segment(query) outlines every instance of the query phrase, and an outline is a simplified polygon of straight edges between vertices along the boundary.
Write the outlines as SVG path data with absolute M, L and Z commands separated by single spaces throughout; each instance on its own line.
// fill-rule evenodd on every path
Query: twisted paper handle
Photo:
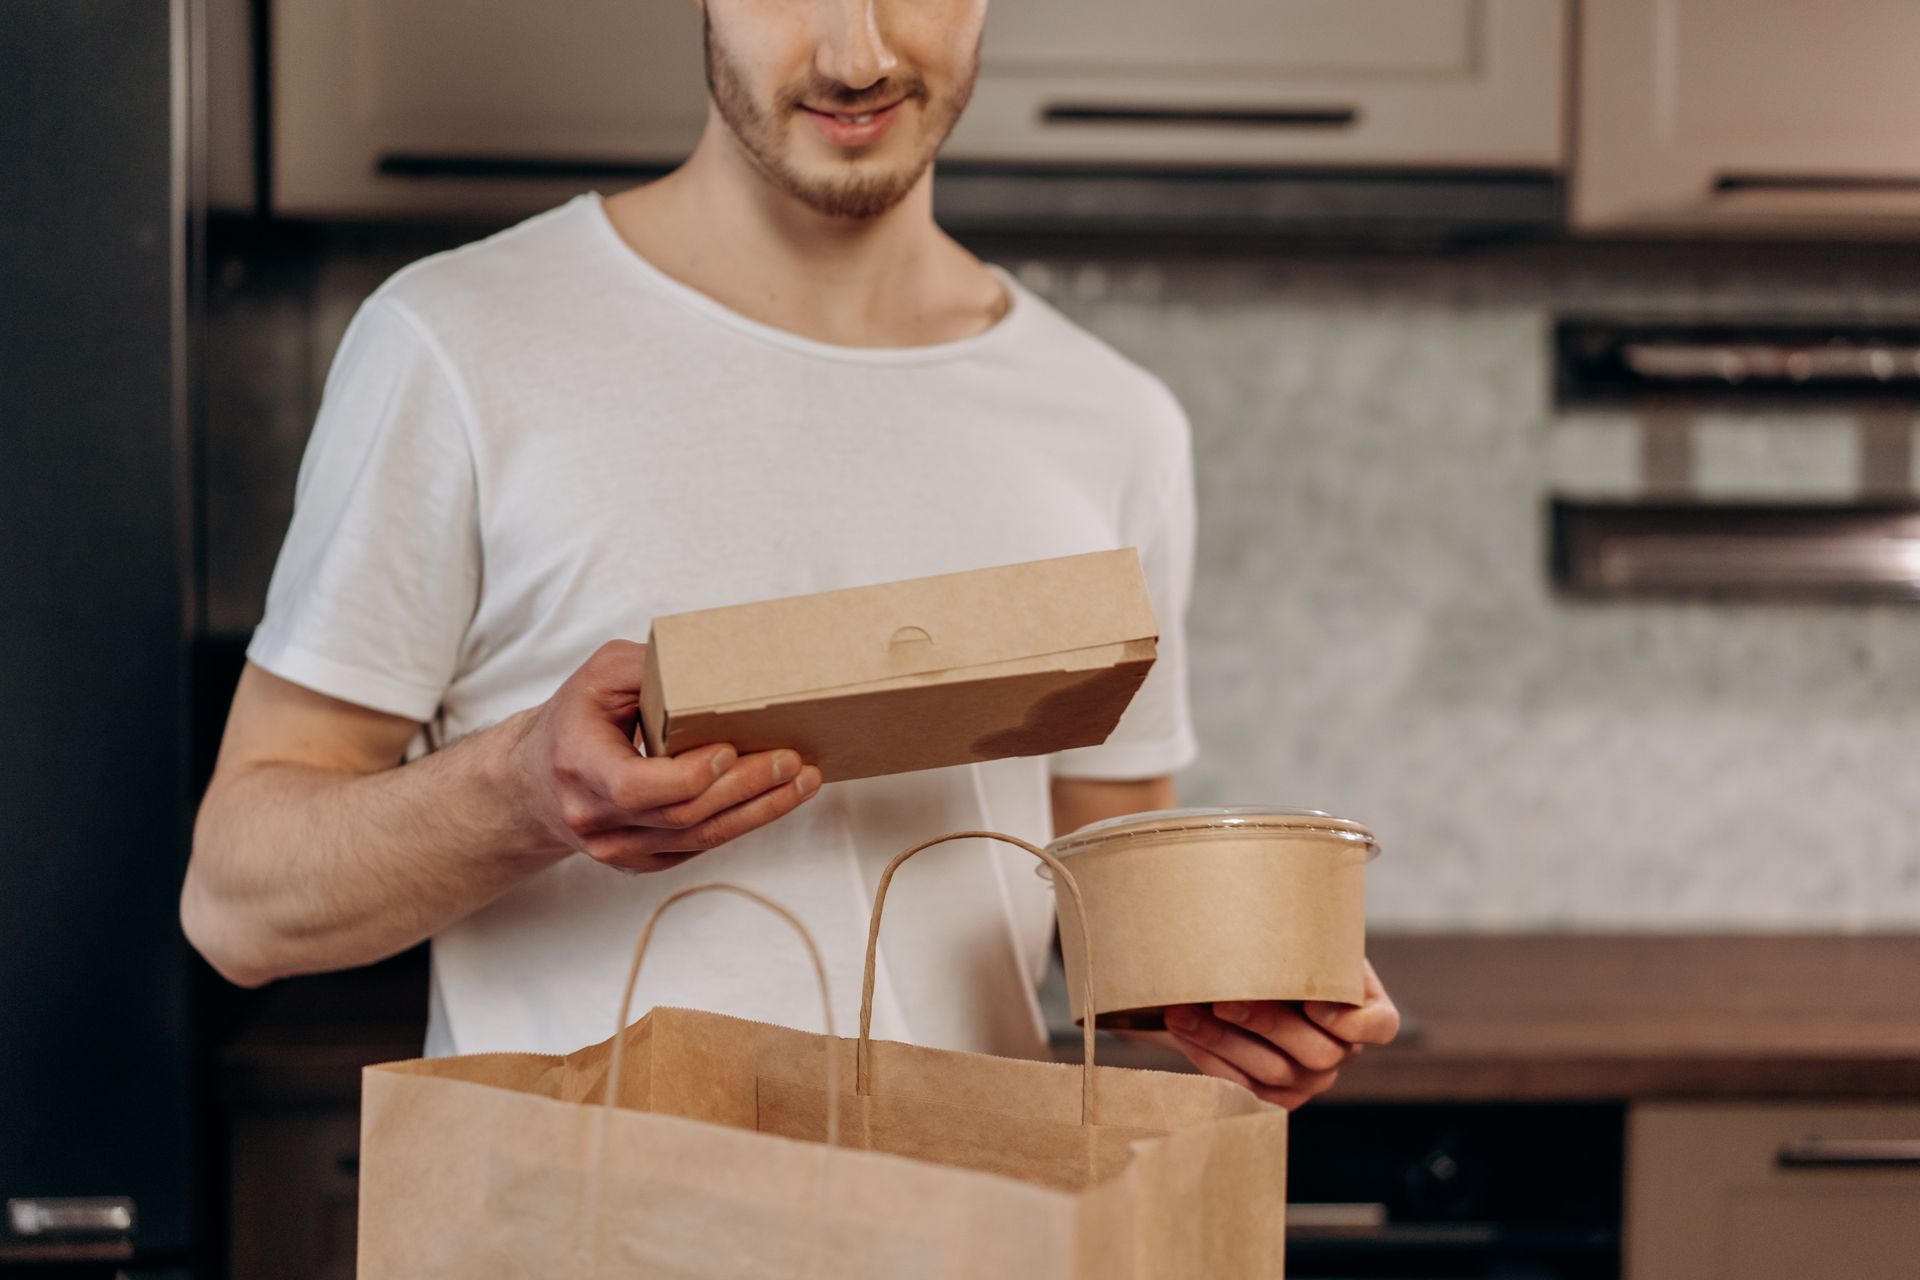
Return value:
M 618 1102 L 627 1023 L 642 962 L 660 917 L 677 902 L 704 892 L 728 892 L 752 901 L 777 914 L 797 931 L 806 947 L 818 981 L 826 1022 L 827 1131 L 817 1205 L 824 1211 L 814 1214 L 803 1276 L 817 1271 L 831 1166 L 830 1155 L 839 1138 L 840 1126 L 837 1056 L 833 1047 L 832 1009 L 824 966 L 813 938 L 795 915 L 769 898 L 739 886 L 717 883 L 690 887 L 670 895 L 653 911 L 637 941 L 621 1002 L 605 1086 L 593 1133 L 586 1200 L 592 1207 L 591 1228 L 594 1234 L 590 1274 L 597 1280 L 604 1273 L 604 1182 L 606 1117 Z M 1021 848 L 1047 865 L 1060 883 L 1065 883 L 1080 928 L 1083 1005 L 1093 1010 L 1091 939 L 1080 891 L 1067 867 L 1050 852 L 1017 837 L 986 831 L 961 831 L 927 840 L 900 853 L 887 865 L 878 884 L 870 920 L 856 1054 L 856 1096 L 870 1096 L 871 1030 L 879 933 L 886 897 L 894 874 L 906 860 L 935 845 L 962 839 L 995 840 Z M 1081 1124 L 1088 1132 L 1087 1156 L 1090 1171 L 1095 1157 L 1093 1126 L 1096 1120 L 1095 1020 L 1089 1016 L 1083 1028 Z
M 903 851 L 890 862 L 878 883 L 869 928 L 856 1056 L 856 1094 L 864 1098 L 870 1094 L 871 1027 L 880 926 L 889 885 L 897 869 L 907 860 L 935 845 L 962 839 L 980 839 L 998 841 L 1019 847 L 1046 864 L 1068 891 L 1080 929 L 1083 1006 L 1090 1011 L 1095 1007 L 1093 1000 L 1091 938 L 1080 891 L 1074 878 L 1060 860 L 1046 850 L 1017 837 L 986 831 L 963 831 L 940 836 Z M 1083 1033 L 1082 1091 L 1081 1125 L 1092 1126 L 1096 1119 L 1095 1023 L 1091 1014 L 1086 1018 Z
M 722 892 L 738 895 L 775 913 L 797 932 L 805 946 L 817 980 L 822 1003 L 826 1036 L 826 1140 L 816 1203 L 824 1211 L 812 1215 L 803 1277 L 817 1273 L 825 1205 L 830 1191 L 831 1152 L 839 1140 L 840 1108 L 837 1056 L 834 1045 L 833 1013 L 824 965 L 812 935 L 795 915 L 774 901 L 750 889 L 720 882 L 684 888 L 663 900 L 648 919 L 636 943 L 618 1015 L 606 1083 L 593 1130 L 593 1150 L 585 1198 L 592 1207 L 591 1228 L 593 1235 L 591 1274 L 596 1280 L 603 1274 L 604 1248 L 604 1182 L 606 1117 L 617 1106 L 625 1046 L 625 1032 L 640 969 L 657 924 L 666 911 L 680 901 L 703 893 Z

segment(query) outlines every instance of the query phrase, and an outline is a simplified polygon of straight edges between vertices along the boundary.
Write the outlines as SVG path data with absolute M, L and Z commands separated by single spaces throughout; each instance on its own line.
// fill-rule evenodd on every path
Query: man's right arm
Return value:
M 329 697 L 248 665 L 237 690 L 216 767 L 200 811 L 181 902 L 181 921 L 191 943 L 230 981 L 253 987 L 283 976 L 365 965 L 397 953 L 485 905 L 518 882 L 578 851 L 630 872 L 665 869 L 784 816 L 818 790 L 820 774 L 789 750 L 739 756 L 720 744 L 661 759 L 643 758 L 632 744 L 645 647 L 616 640 L 595 653 L 549 700 L 411 763 L 399 763 L 417 724 Z

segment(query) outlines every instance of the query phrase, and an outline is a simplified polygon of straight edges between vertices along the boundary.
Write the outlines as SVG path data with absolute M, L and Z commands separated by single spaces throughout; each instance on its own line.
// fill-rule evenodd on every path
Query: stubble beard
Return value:
M 825 177 L 803 174 L 791 164 L 786 153 L 785 125 L 804 101 L 828 105 L 849 100 L 844 86 L 821 81 L 781 91 L 769 110 L 755 101 L 743 76 L 713 34 L 710 18 L 704 28 L 706 78 L 713 101 L 752 166 L 772 186 L 825 216 L 854 219 L 872 219 L 892 209 L 913 190 L 969 102 L 978 70 L 979 54 L 977 44 L 956 92 L 936 103 L 918 75 L 902 78 L 884 100 L 899 97 L 918 103 L 927 123 L 921 150 L 910 162 L 888 169 L 863 172 L 863 162 L 847 162 L 840 173 Z M 861 96 L 874 100 L 870 90 Z

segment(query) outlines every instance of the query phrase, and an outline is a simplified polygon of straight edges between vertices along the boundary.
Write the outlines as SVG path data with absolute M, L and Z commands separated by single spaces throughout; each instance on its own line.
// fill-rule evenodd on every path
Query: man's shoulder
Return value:
M 415 324 L 443 338 L 454 338 L 478 326 L 495 327 L 521 320 L 538 321 L 544 309 L 561 304 L 577 283 L 592 276 L 590 211 L 583 196 L 470 243 L 421 258 L 396 272 L 380 285 L 370 298 L 408 314 Z
M 1025 347 L 1030 356 L 1046 364 L 1050 377 L 1063 379 L 1075 388 L 1076 396 L 1093 397 L 1110 406 L 1117 417 L 1184 440 L 1188 431 L 1187 418 L 1175 394 L 1159 376 L 1057 308 L 1033 288 L 1009 276 L 1028 315 L 1030 340 Z

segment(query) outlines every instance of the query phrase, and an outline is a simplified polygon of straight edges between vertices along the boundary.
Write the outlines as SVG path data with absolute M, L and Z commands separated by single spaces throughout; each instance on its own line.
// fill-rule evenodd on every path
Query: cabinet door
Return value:
M 1799 1280 L 1830 1276 L 1858 1280 L 1912 1280 L 1920 1261 L 1920 1105 L 1730 1105 L 1673 1103 L 1636 1105 L 1629 1116 L 1625 1280 Z
M 412 0 L 273 0 L 271 23 L 273 104 L 273 203 L 283 216 L 410 215 L 492 218 L 529 212 L 590 184 L 596 166 L 670 165 L 691 150 L 707 113 L 699 7 L 691 0 Z
M 957 162 L 1183 166 L 1557 169 L 1562 153 L 1566 0 L 1191 0 L 999 0 L 990 10 L 980 79 L 970 107 L 943 154 Z M 271 0 L 273 207 L 284 216 L 507 216 L 535 210 L 591 183 L 597 170 L 619 183 L 627 166 L 671 166 L 696 142 L 707 108 L 697 4 L 680 0 Z
M 1920 6 L 1907 0 L 1603 0 L 1582 5 L 1578 47 L 1580 78 L 1572 216 L 1576 229 L 1599 232 L 1713 232 L 1754 235 L 1910 236 L 1920 232 L 1920 81 L 1914 72 L 1914 51 L 1920 48 Z
M 250 1110 L 234 1117 L 232 1130 L 228 1265 L 230 1280 L 353 1280 L 357 1237 L 359 1116 L 355 1106 Z
M 998 0 L 989 10 L 980 77 L 971 105 L 943 154 L 948 160 L 1176 166 L 1203 165 L 1556 169 L 1562 154 L 1562 83 L 1567 17 L 1562 0 L 1189 0 Z

